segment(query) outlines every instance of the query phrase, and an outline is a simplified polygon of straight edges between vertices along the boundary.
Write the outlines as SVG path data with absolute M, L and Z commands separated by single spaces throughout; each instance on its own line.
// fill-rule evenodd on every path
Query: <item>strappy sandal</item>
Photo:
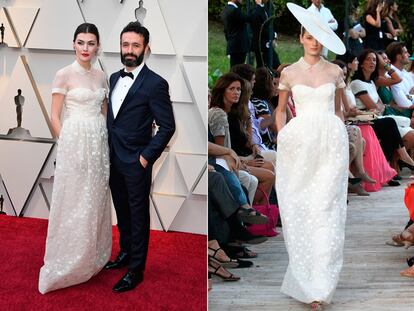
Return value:
M 208 250 L 214 252 L 211 256 L 209 253 L 209 259 L 214 261 L 218 264 L 224 267 L 229 268 L 234 268 L 238 266 L 239 264 L 237 261 L 237 259 L 232 259 L 230 257 L 228 261 L 226 261 L 220 260 L 217 256 L 216 258 L 217 253 L 221 250 L 225 253 L 225 251 L 221 248 L 216 249 L 209 247 L 208 246 Z
M 411 233 L 410 232 L 406 233 L 404 232 L 407 230 L 405 230 L 400 234 L 394 235 L 392 236 L 392 240 L 396 243 L 404 245 L 404 246 L 407 250 L 410 246 L 414 245 L 412 238 L 413 237 Z M 409 238 L 404 237 L 404 235 L 409 235 Z
M 219 277 L 224 281 L 237 281 L 241 278 L 231 273 L 222 266 L 219 263 L 217 267 L 215 267 L 213 266 L 211 261 L 210 260 L 208 266 L 209 270 L 209 274 L 210 273 Z M 226 272 L 227 274 L 227 275 L 225 274 Z

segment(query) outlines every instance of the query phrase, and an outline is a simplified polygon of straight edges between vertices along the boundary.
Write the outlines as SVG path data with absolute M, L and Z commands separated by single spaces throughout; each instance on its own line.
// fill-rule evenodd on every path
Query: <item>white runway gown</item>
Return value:
M 281 289 L 283 293 L 305 303 L 316 301 L 330 302 L 337 284 L 343 261 L 343 251 L 346 211 L 348 167 L 348 141 L 347 132 L 343 123 L 335 114 L 335 89 L 345 87 L 339 67 L 321 59 L 316 65 L 308 65 L 302 57 L 298 62 L 286 68 L 282 73 L 280 84 L 281 90 L 291 90 L 296 109 L 297 116 L 285 125 L 278 135 L 277 164 L 276 173 L 277 193 L 283 227 L 284 237 L 289 256 L 289 263 Z
M 49 221 L 44 264 L 40 271 L 39 282 L 39 291 L 43 293 L 81 283 L 86 281 L 99 272 L 110 258 L 112 241 L 109 181 L 109 162 L 106 123 L 105 119 L 101 112 L 101 106 L 106 94 L 106 85 L 104 73 L 98 69 L 85 70 L 76 62 L 60 70 L 56 75 L 52 93 L 60 93 L 65 95 L 65 116 L 60 135 L 56 161 L 55 175 Z

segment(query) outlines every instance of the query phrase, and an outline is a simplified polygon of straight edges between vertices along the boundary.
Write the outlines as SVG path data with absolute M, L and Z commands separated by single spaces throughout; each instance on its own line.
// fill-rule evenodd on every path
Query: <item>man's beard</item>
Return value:
M 144 51 L 138 56 L 132 53 L 124 54 L 121 53 L 121 62 L 127 67 L 137 67 L 143 62 L 144 58 Z M 134 57 L 134 59 L 127 59 L 127 57 L 130 56 Z

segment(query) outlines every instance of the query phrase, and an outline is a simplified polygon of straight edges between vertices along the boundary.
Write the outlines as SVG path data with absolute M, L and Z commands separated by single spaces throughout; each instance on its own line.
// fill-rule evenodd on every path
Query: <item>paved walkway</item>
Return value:
M 408 179 L 404 179 L 400 187 L 384 187 L 381 191 L 374 193 L 367 197 L 349 195 L 349 199 L 344 256 L 344 265 L 339 283 L 331 304 L 324 309 L 330 311 L 357 311 L 361 310 L 390 311 L 414 311 L 414 279 L 401 277 L 398 272 L 407 267 L 405 260 L 406 256 L 414 256 L 414 248 L 407 249 L 388 246 L 384 242 L 389 240 L 392 233 L 400 231 L 408 219 L 408 213 L 403 201 L 404 195 L 404 186 Z M 235 269 L 231 271 L 243 278 L 237 282 L 225 283 L 218 279 L 213 279 L 213 289 L 209 294 L 209 311 L 215 311 L 232 310 L 236 311 L 249 310 L 255 311 L 264 310 L 290 310 L 294 311 L 309 310 L 309 306 L 298 302 L 280 293 L 280 287 L 287 264 L 287 256 L 282 234 L 250 249 L 259 252 L 259 257 L 254 260 L 254 267 L 247 269 Z

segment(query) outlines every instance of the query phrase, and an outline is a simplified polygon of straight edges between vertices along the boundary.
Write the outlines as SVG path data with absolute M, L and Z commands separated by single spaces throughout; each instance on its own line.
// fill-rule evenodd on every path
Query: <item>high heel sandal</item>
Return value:
M 322 302 L 318 301 L 313 301 L 315 302 L 312 302 L 310 306 L 311 306 L 311 310 L 314 311 L 323 311 L 323 309 Z
M 404 167 L 406 167 L 413 171 L 414 170 L 414 166 L 405 162 L 400 159 L 398 160 L 398 164 L 401 170 Z
M 218 249 L 213 249 L 215 248 L 208 247 L 209 252 L 210 254 L 210 249 L 213 253 L 211 256 L 209 253 L 209 259 L 214 261 L 218 264 L 224 267 L 229 268 L 234 268 L 238 266 L 239 264 L 237 260 L 238 259 L 233 259 L 229 258 L 229 260 L 221 260 L 217 257 L 216 256 L 217 254 L 220 250 L 224 252 L 225 253 L 223 249 L 219 247 Z
M 361 178 L 361 180 L 368 183 L 375 184 L 376 182 L 376 180 L 372 178 L 365 172 L 361 174 L 357 177 Z
M 363 188 L 361 184 L 351 185 L 353 184 L 348 184 L 348 189 L 350 193 L 355 193 L 360 196 L 369 196 L 370 194 Z
M 223 281 L 237 281 L 241 278 L 231 273 L 222 266 L 221 265 L 216 263 L 217 265 L 217 267 L 213 266 L 211 261 L 209 261 L 208 267 L 210 275 L 215 275 L 223 279 Z
M 411 246 L 414 245 L 414 236 L 413 234 L 409 229 L 411 226 L 409 228 L 405 229 L 402 233 L 395 235 L 392 236 L 392 240 L 396 243 L 401 244 L 403 244 L 406 249 L 407 249 Z

